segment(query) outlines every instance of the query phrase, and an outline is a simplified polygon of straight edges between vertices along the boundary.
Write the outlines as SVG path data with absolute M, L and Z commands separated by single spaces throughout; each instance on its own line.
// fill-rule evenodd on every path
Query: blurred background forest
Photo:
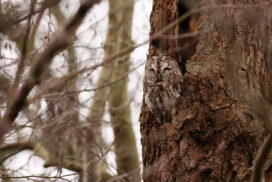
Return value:
M 0 0 L 0 95 L 1 113 L 0 134 L 1 138 L 0 153 L 0 175 L 1 181 L 78 181 L 82 182 L 111 181 L 140 181 L 141 157 L 139 126 L 138 121 L 142 98 L 142 81 L 146 56 L 148 47 L 149 27 L 149 15 L 151 11 L 151 0 L 102 0 L 75 1 L 71 0 Z

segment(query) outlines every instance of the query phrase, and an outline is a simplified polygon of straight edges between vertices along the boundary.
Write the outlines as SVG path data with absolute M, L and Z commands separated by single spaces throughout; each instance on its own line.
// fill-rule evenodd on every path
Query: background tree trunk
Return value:
M 186 62 L 184 80 L 182 84 L 182 92 L 177 105 L 178 113 L 172 118 L 172 122 L 168 122 L 158 126 L 145 104 L 142 105 L 142 112 L 140 116 L 143 151 L 143 181 L 176 181 L 180 182 L 195 181 L 249 181 L 254 159 L 267 134 L 270 123 L 271 101 L 271 13 L 271 1 L 254 1 L 246 0 L 237 2 L 220 0 L 215 3 L 206 2 L 205 6 L 199 11 L 198 25 L 199 39 L 195 54 Z M 153 10 L 151 18 L 152 31 L 151 36 L 164 26 L 173 21 L 172 16 L 160 16 L 168 13 L 173 15 L 185 13 L 175 7 L 178 3 L 174 0 L 154 0 L 153 5 Z M 149 55 L 156 55 L 159 48 L 153 41 L 150 46 Z M 178 45 L 184 45 L 181 38 Z M 184 52 L 177 51 L 183 57 Z M 153 22 L 161 22 L 163 25 Z M 268 160 L 267 167 L 270 164 Z
M 119 176 L 126 176 L 122 179 L 125 181 L 136 182 L 141 182 L 140 171 L 140 166 L 139 162 L 135 135 L 133 129 L 131 115 L 130 102 L 128 94 L 128 77 L 130 70 L 130 54 L 121 57 L 116 60 L 116 67 L 114 70 L 111 80 L 114 81 L 118 81 L 112 85 L 109 100 L 109 112 L 115 137 L 114 150 L 116 156 L 116 160 L 118 172 L 117 172 Z M 116 52 L 126 49 L 124 48 L 130 47 L 134 44 L 131 37 L 132 31 L 133 12 L 134 4 L 134 0 L 128 0 L 124 2 L 123 0 L 110 0 L 109 3 L 111 11 L 110 10 L 111 18 L 113 16 L 111 12 L 115 12 L 114 16 L 116 21 L 113 28 L 117 35 L 116 34 L 117 39 L 114 46 L 116 47 Z M 122 9 L 122 11 L 118 11 L 118 9 Z
M 105 113 L 105 106 L 108 101 L 109 105 L 109 110 L 110 118 L 115 137 L 114 146 L 114 150 L 116 157 L 117 171 L 119 178 L 125 181 L 140 181 L 140 168 L 137 151 L 135 135 L 132 126 L 130 114 L 131 114 L 128 96 L 128 90 L 127 86 L 130 61 L 130 54 L 119 58 L 113 63 L 105 63 L 99 76 L 97 87 L 102 87 L 96 91 L 90 109 L 86 131 L 88 149 L 87 152 L 87 164 L 90 161 L 94 161 L 92 165 L 88 166 L 88 175 L 83 182 L 92 181 L 99 181 L 105 174 L 101 175 L 101 159 L 100 152 L 102 143 L 101 128 L 104 125 L 102 120 Z M 105 56 L 104 60 L 106 60 L 115 53 L 119 52 L 127 47 L 132 45 L 131 35 L 133 10 L 134 6 L 134 2 L 130 0 L 125 2 L 118 0 L 109 0 L 109 17 L 107 37 L 105 45 Z M 91 149 L 93 153 L 90 152 Z

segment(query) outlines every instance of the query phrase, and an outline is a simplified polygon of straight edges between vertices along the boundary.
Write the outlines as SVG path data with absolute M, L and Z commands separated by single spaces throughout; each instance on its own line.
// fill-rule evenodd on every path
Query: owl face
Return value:
M 181 93 L 181 84 L 183 81 L 183 76 L 176 60 L 168 56 L 154 56 L 148 58 L 146 66 L 145 79 L 146 84 L 144 88 L 145 96 L 145 102 L 149 110 L 155 118 L 160 124 L 171 121 L 172 116 L 175 112 L 176 102 L 179 97 L 180 97 Z
M 148 59 L 146 67 L 146 82 L 149 84 L 159 84 L 166 81 L 171 79 L 176 76 L 178 76 L 182 77 L 182 74 L 179 68 L 179 66 L 175 59 L 172 58 L 168 56 L 153 56 Z

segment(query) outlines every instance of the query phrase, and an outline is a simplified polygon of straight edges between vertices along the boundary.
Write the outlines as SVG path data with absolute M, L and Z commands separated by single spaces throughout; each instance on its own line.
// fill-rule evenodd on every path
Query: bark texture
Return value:
M 207 2 L 205 6 L 199 15 L 199 23 L 198 30 L 206 32 L 205 34 L 200 34 L 195 54 L 186 62 L 184 80 L 182 84 L 182 93 L 177 105 L 178 112 L 171 121 L 158 126 L 143 101 L 142 112 L 140 117 L 143 151 L 143 181 L 176 181 L 180 182 L 195 181 L 249 181 L 254 159 L 267 134 L 269 125 L 269 116 L 271 105 L 271 51 L 269 45 L 271 45 L 271 21 L 271 1 L 257 1 L 245 0 L 237 2 L 230 0 L 220 0 L 215 3 Z M 153 10 L 151 18 L 152 35 L 164 26 L 156 22 L 166 23 L 166 25 L 173 20 L 171 16 L 165 17 L 166 12 L 172 15 L 179 14 L 175 0 L 154 0 L 153 5 Z M 149 55 L 156 55 L 158 48 L 151 42 Z

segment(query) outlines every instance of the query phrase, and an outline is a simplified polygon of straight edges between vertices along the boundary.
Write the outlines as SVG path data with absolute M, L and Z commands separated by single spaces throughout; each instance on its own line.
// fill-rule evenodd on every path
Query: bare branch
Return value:
M 270 132 L 269 134 L 265 140 L 256 158 L 254 165 L 252 177 L 251 182 L 262 182 L 262 179 L 264 178 L 264 174 L 265 168 L 264 170 L 265 164 L 268 158 L 272 148 L 271 142 L 272 144 L 272 135 Z
M 4 22 L 0 22 L 1 26 L 0 24 L 0 32 L 4 32 L 13 26 L 20 23 L 21 22 L 27 19 L 40 12 L 40 11 L 44 11 L 46 9 L 56 5 L 57 4 L 62 0 L 46 0 L 48 1 L 44 1 L 42 6 L 39 8 L 35 10 L 31 11 L 32 12 L 28 14 L 23 16 L 20 18 L 16 20 L 11 20 L 9 19 Z
M 20 79 L 24 69 L 24 63 L 26 58 L 28 46 L 29 38 L 31 28 L 31 21 L 32 17 L 30 16 L 28 19 L 26 33 L 24 37 L 21 53 L 21 58 L 18 64 L 18 65 L 16 73 L 14 82 L 13 87 L 11 91 L 11 97 L 14 94 L 18 87 L 20 82 Z M 30 14 L 33 13 L 34 9 L 34 3 L 35 2 L 31 1 Z
M 75 32 L 81 23 L 90 8 L 91 8 L 97 3 L 101 0 L 86 0 L 81 5 L 75 15 L 70 19 L 61 27 L 55 32 L 51 40 L 44 50 L 40 53 L 35 56 L 33 61 L 34 65 L 32 67 L 28 77 L 21 88 L 11 101 L 9 101 L 8 107 L 3 117 L 0 122 L 0 138 L 2 138 L 5 134 L 11 130 L 11 126 L 14 121 L 26 103 L 26 99 L 30 92 L 34 87 L 36 85 L 40 83 L 42 76 L 44 72 L 49 66 L 50 62 L 57 52 L 61 51 L 67 47 L 72 43 Z

